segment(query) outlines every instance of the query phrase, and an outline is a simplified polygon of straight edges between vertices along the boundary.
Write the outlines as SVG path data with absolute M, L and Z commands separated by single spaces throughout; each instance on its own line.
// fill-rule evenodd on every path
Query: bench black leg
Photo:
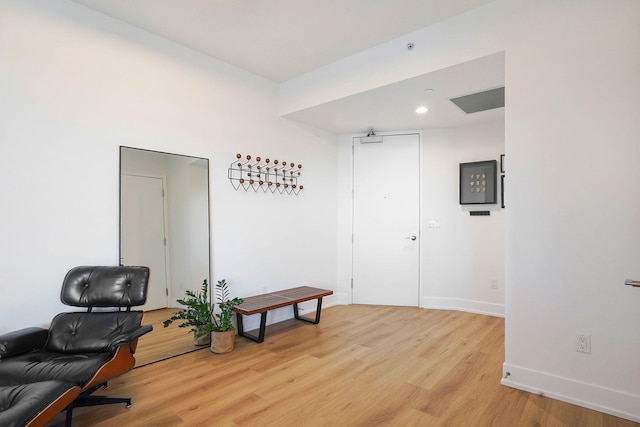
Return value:
M 309 319 L 299 315 L 298 307 L 297 303 L 293 305 L 294 309 L 294 315 L 296 319 L 308 322 L 315 324 L 318 324 L 320 321 L 321 310 L 322 304 L 322 298 L 318 298 L 317 300 L 317 304 L 315 320 Z
M 258 336 L 253 335 L 248 333 L 244 331 L 243 322 L 243 314 L 236 312 L 237 325 L 238 329 L 238 335 L 239 335 L 257 342 L 261 343 L 264 341 L 266 325 L 267 312 L 259 313 L 261 314 L 261 318 L 259 332 Z

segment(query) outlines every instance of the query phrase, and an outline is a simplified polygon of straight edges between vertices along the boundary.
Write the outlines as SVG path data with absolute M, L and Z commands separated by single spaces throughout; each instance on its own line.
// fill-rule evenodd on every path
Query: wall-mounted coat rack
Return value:
M 263 159 L 259 157 L 252 158 L 251 154 L 243 157 L 242 154 L 236 154 L 236 161 L 232 162 L 228 170 L 228 177 L 235 190 L 242 188 L 246 191 L 252 189 L 255 191 L 261 190 L 266 193 L 268 191 L 274 193 L 298 195 L 300 191 L 304 188 L 298 181 L 301 176 L 302 165 L 291 162 L 272 160 L 268 158 Z

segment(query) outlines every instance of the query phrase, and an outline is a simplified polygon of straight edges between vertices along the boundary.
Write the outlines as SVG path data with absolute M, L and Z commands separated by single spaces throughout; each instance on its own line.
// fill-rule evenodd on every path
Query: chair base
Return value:
M 72 421 L 72 413 L 74 408 L 112 404 L 124 403 L 127 409 L 132 407 L 131 397 L 103 396 L 93 396 L 89 394 L 101 387 L 99 386 L 87 391 L 86 394 L 82 394 L 74 401 L 66 407 L 65 427 L 71 427 Z M 104 389 L 108 388 L 106 383 L 101 386 Z

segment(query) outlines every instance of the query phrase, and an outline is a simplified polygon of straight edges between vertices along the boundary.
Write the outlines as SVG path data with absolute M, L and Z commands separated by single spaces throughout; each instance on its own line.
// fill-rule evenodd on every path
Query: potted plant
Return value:
M 232 307 L 243 303 L 243 299 L 237 297 L 230 300 L 228 285 L 224 279 L 217 282 L 216 287 L 216 297 L 219 310 L 214 313 L 214 306 L 210 302 L 208 296 L 208 281 L 204 279 L 201 292 L 186 291 L 187 298 L 176 301 L 185 307 L 163 322 L 165 328 L 175 321 L 183 320 L 179 327 L 191 327 L 190 331 L 194 332 L 194 344 L 199 345 L 205 345 L 211 343 L 211 351 L 217 353 L 225 353 L 233 350 L 235 335 L 235 328 L 232 322 L 233 314 Z
M 194 332 L 194 345 L 208 345 L 211 339 L 210 332 L 210 326 L 212 322 L 213 308 L 210 303 L 208 295 L 208 283 L 205 278 L 202 285 L 201 292 L 186 291 L 187 298 L 177 300 L 177 302 L 186 307 L 175 313 L 168 319 L 163 322 L 165 328 L 175 321 L 182 320 L 183 322 L 177 326 L 181 328 L 191 327 L 190 332 Z
M 224 279 L 217 282 L 216 287 L 216 300 L 219 310 L 213 316 L 210 323 L 204 328 L 211 331 L 211 351 L 215 353 L 225 353 L 233 350 L 235 337 L 235 328 L 232 322 L 233 314 L 232 308 L 243 303 L 243 299 L 238 297 L 229 300 L 229 292 L 228 285 Z

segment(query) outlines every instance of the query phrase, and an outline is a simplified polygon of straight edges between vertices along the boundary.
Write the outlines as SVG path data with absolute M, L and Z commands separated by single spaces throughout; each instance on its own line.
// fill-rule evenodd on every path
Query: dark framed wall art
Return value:
M 464 205 L 469 204 L 497 204 L 497 161 L 493 160 L 476 162 L 464 163 L 459 164 L 460 180 L 460 204 Z
M 501 175 L 501 208 L 505 208 L 504 193 L 504 185 L 505 175 Z

